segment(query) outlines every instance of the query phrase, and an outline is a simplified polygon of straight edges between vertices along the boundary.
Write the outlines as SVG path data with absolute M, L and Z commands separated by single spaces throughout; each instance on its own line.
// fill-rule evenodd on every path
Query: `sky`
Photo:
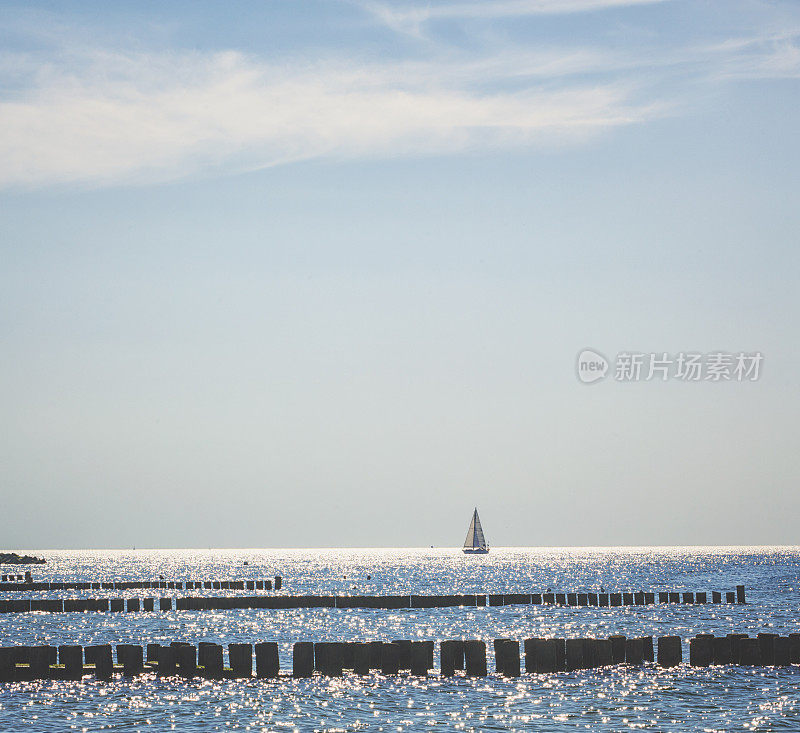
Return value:
M 167 547 L 454 547 L 462 544 L 474 505 L 493 546 L 798 544 L 800 453 L 797 449 L 800 187 L 800 6 L 793 0 L 329 0 L 50 2 L 2 0 L 0 14 L 0 543 L 5 549 Z M 607 370 L 598 381 L 583 381 L 578 355 L 588 349 Z M 678 368 L 687 354 L 700 355 L 699 379 Z M 655 358 L 672 365 L 649 373 Z

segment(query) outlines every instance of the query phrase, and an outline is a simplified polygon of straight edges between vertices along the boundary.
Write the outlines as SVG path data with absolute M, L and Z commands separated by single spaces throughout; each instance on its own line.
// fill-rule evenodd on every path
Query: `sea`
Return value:
M 283 675 L 277 680 L 188 680 L 147 676 L 103 682 L 86 677 L 82 682 L 47 681 L 0 684 L 0 731 L 577 731 L 800 731 L 800 667 L 688 666 L 688 639 L 698 633 L 800 633 L 800 547 L 621 547 L 613 548 L 493 548 L 487 556 L 467 556 L 455 549 L 254 549 L 25 551 L 47 557 L 46 566 L 4 567 L 3 572 L 31 570 L 35 580 L 66 581 L 149 580 L 240 580 L 283 577 L 282 594 L 412 594 L 497 593 L 629 591 L 707 591 L 746 587 L 747 604 L 598 607 L 519 606 L 428 609 L 322 609 L 80 613 L 0 613 L 1 645 L 204 642 L 220 643 L 278 641 Z M 294 680 L 290 675 L 292 643 L 299 641 L 441 640 L 458 638 L 487 640 L 489 675 L 485 678 L 453 678 L 368 675 Z M 684 640 L 684 664 L 665 670 L 651 664 L 505 678 L 495 673 L 491 641 L 496 638 L 563 637 L 678 635 Z M 4 597 L 107 597 L 206 594 L 253 595 L 253 591 L 101 591 L 0 594 Z

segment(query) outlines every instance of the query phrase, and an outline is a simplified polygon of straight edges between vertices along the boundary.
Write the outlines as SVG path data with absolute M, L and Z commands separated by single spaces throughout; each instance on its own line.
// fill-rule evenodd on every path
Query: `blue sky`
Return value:
M 460 543 L 473 505 L 479 506 L 489 541 L 497 545 L 795 543 L 800 467 L 794 436 L 800 360 L 796 343 L 800 165 L 800 9 L 795 2 L 572 0 L 305 3 L 272 1 L 232 3 L 3 3 L 0 14 L 0 333 L 5 358 L 0 366 L 0 471 L 6 508 L 0 528 L 12 547 L 243 546 L 446 546 Z M 613 359 L 618 352 L 763 352 L 765 368 L 757 383 L 579 383 L 574 358 L 588 346 Z

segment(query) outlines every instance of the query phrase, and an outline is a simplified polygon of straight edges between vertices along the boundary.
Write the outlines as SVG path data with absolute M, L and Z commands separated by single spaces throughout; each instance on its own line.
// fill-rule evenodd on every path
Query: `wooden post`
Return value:
M 179 673 L 182 677 L 191 678 L 197 676 L 197 652 L 195 646 L 188 644 L 182 644 L 176 647 L 176 659 Z
M 426 677 L 429 669 L 429 645 L 433 642 L 420 641 L 410 642 L 410 670 L 412 675 Z
M 620 664 L 625 662 L 626 656 L 626 637 L 623 635 L 613 635 L 609 637 L 612 647 L 612 658 L 613 664 Z
M 496 639 L 494 645 L 496 660 L 496 668 L 498 673 L 508 677 L 516 677 L 520 676 L 520 653 L 519 644 L 516 640 L 506 639 Z
M 730 637 L 715 637 L 712 640 L 712 663 L 715 665 L 727 665 L 731 663 L 731 641 Z
M 706 635 L 694 637 L 690 641 L 690 666 L 706 667 L 711 665 L 713 656 L 713 635 L 710 639 Z
M 736 585 L 736 602 L 739 604 L 746 604 L 745 595 L 745 585 Z
M 370 649 L 367 643 L 357 642 L 352 644 L 353 650 L 353 670 L 355 674 L 362 675 L 368 675 L 370 670 Z
M 666 667 L 673 667 L 679 665 L 682 660 L 682 646 L 680 637 L 676 636 L 664 636 L 658 638 L 657 657 L 657 662 L 659 666 Z
M 80 680 L 83 675 L 83 650 L 81 646 L 77 645 L 63 645 L 58 647 L 58 655 L 59 663 L 65 666 L 65 675 L 68 680 Z
M 397 675 L 399 671 L 400 655 L 400 647 L 390 642 L 381 644 L 381 673 L 384 675 Z
M 296 642 L 293 646 L 293 677 L 312 677 L 314 666 L 314 646 L 313 642 Z
M 627 638 L 625 644 L 625 663 L 632 665 L 641 665 L 643 661 L 644 644 L 642 638 Z
M 478 640 L 468 640 L 464 642 L 464 647 L 466 670 L 467 676 L 486 676 L 487 672 L 486 653 L 486 647 L 485 642 Z
M 255 644 L 256 672 L 256 676 L 261 679 L 270 678 L 275 678 L 279 676 L 279 651 L 277 642 L 261 642 Z

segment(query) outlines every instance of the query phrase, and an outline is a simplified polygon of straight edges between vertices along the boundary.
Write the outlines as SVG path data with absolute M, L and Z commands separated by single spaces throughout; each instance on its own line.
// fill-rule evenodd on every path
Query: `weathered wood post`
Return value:
M 144 668 L 144 651 L 142 645 L 125 644 L 117 646 L 117 658 L 123 667 L 123 675 L 127 677 L 132 677 L 141 673 Z
M 296 642 L 293 646 L 293 677 L 312 677 L 314 666 L 314 646 L 313 642 Z
M 485 642 L 478 640 L 466 640 L 464 643 L 464 651 L 466 670 L 467 676 L 486 676 L 487 672 L 486 651 L 486 647 Z
M 496 660 L 496 668 L 499 673 L 509 677 L 515 677 L 520 676 L 520 653 L 519 644 L 516 640 L 506 639 L 497 639 L 494 645 Z
M 626 658 L 626 637 L 623 635 L 613 635 L 609 637 L 612 647 L 612 656 L 613 664 L 620 664 L 625 662 Z
M 440 673 L 444 678 L 455 675 L 456 643 L 453 639 L 440 642 Z
M 653 636 L 645 636 L 641 637 L 643 646 L 643 661 L 648 662 L 654 662 L 654 651 Z
M 197 676 L 197 652 L 195 646 L 188 644 L 182 644 L 176 647 L 176 658 L 179 675 L 186 678 L 192 678 Z
M 712 663 L 715 665 L 727 665 L 731 663 L 731 650 L 732 646 L 730 637 L 719 637 L 715 636 L 712 640 Z
M 412 675 L 426 677 L 430 668 L 429 661 L 429 646 L 432 642 L 421 641 L 411 642 L 410 657 L 410 670 Z
M 739 664 L 746 666 L 759 666 L 762 664 L 761 655 L 761 646 L 759 638 L 748 638 L 739 638 Z
M 772 633 L 759 633 L 757 636 L 760 648 L 760 655 L 761 665 L 770 666 L 774 664 L 774 639 L 779 635 Z
M 233 678 L 252 678 L 253 664 L 252 654 L 253 656 L 252 644 L 246 643 L 232 643 L 228 645 L 229 660 Z
M 735 593 L 731 591 L 727 591 L 726 594 L 726 603 L 731 604 L 735 603 Z
M 595 662 L 597 667 L 605 667 L 613 664 L 612 642 L 608 639 L 597 639 L 595 642 Z
M 97 680 L 111 680 L 113 673 L 113 668 L 112 649 L 110 644 L 94 645 L 86 648 L 87 651 L 92 650 L 90 655 L 93 660 L 95 667 L 95 675 Z
M 172 601 L 171 596 L 167 598 L 160 598 L 160 611 L 172 611 Z
M 370 649 L 368 643 L 357 642 L 353 644 L 353 670 L 355 674 L 361 675 L 365 675 L 369 674 L 370 668 Z
M 223 650 L 222 645 L 216 643 L 204 642 L 200 642 L 198 646 L 198 660 L 201 667 L 203 668 L 202 673 L 204 677 L 211 679 L 221 678 L 223 674 Z
M 565 644 L 565 653 L 566 667 L 567 671 L 575 671 L 583 668 L 584 664 L 583 652 L 584 648 L 583 639 L 568 638 Z
M 712 591 L 712 603 L 717 604 L 721 603 L 722 601 L 722 597 L 721 592 L 717 591 Z
M 59 663 L 64 665 L 66 679 L 71 680 L 81 680 L 84 671 L 83 660 L 83 650 L 81 646 L 77 645 L 62 645 L 58 647 L 58 655 Z
M 625 642 L 625 663 L 632 665 L 641 665 L 643 661 L 644 644 L 642 638 L 628 638 Z
M 399 671 L 400 655 L 400 650 L 399 646 L 390 642 L 385 642 L 381 644 L 381 673 L 384 675 L 397 675 Z
M 713 656 L 713 636 L 709 637 L 706 635 L 699 635 L 694 638 L 690 639 L 690 666 L 706 667 L 711 665 Z
M 261 679 L 274 678 L 279 677 L 279 651 L 277 642 L 260 642 L 255 644 L 256 672 L 256 676 Z
M 411 664 L 411 645 L 413 643 L 409 640 L 393 640 L 392 643 L 397 645 L 398 649 L 398 667 L 400 671 L 406 670 L 410 670 Z
M 694 604 L 694 593 L 692 592 L 683 592 L 682 596 L 684 605 L 685 604 Z
M 791 664 L 800 664 L 800 633 L 790 633 L 789 638 L 790 660 Z
M 791 664 L 790 657 L 790 641 L 788 637 L 780 636 L 776 636 L 773 640 L 774 644 L 773 649 L 773 662 L 775 666 L 787 666 Z
M 657 657 L 657 662 L 659 666 L 666 667 L 673 667 L 679 665 L 682 660 L 682 646 L 680 637 L 676 636 L 664 636 L 658 638 Z
M 274 581 L 274 588 L 276 591 L 281 590 L 282 586 L 282 577 L 280 576 L 275 576 Z
M 736 599 L 738 604 L 746 604 L 745 593 L 745 585 L 736 585 Z
M 158 661 L 157 674 L 161 677 L 170 677 L 177 675 L 177 647 L 171 645 L 167 646 L 161 645 L 158 651 Z

